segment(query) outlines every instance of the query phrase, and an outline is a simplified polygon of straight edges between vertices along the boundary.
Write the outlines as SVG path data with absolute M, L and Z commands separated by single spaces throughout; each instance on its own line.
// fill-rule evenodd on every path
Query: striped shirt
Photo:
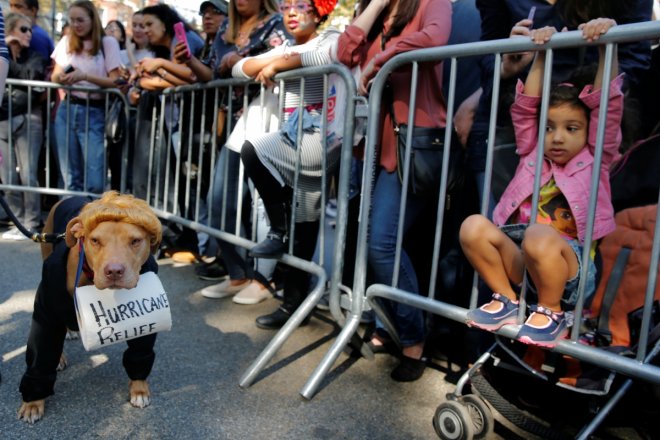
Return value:
M 0 57 L 4 58 L 5 60 L 9 61 L 9 52 L 7 46 L 6 47 L 5 34 L 4 18 L 1 7 L 0 5 Z
M 247 139 L 254 147 L 257 155 L 261 162 L 281 184 L 293 187 L 297 165 L 300 167 L 296 205 L 296 222 L 307 222 L 317 220 L 320 214 L 321 188 L 321 176 L 336 167 L 339 157 L 339 149 L 333 149 L 327 152 L 325 171 L 323 165 L 324 150 L 320 130 L 315 129 L 303 131 L 302 139 L 298 141 L 298 147 L 291 145 L 280 132 L 254 136 L 247 135 Z M 300 54 L 303 67 L 329 64 L 333 62 L 330 54 L 334 49 L 340 32 L 334 30 L 327 30 L 306 44 L 293 46 L 283 45 L 256 57 L 267 57 L 294 52 Z M 314 116 L 321 114 L 324 97 L 323 75 L 305 77 L 303 104 L 308 113 Z M 290 114 L 299 107 L 301 96 L 300 92 L 301 84 L 300 78 L 284 81 L 284 123 L 288 120 Z M 234 77 L 249 78 L 242 70 L 245 58 L 235 65 L 232 72 Z
M 299 53 L 301 58 L 302 67 L 327 65 L 333 62 L 331 54 L 340 33 L 333 29 L 328 29 L 317 37 L 304 44 L 292 46 L 288 40 L 282 44 L 263 54 L 251 58 L 264 58 L 291 53 Z M 305 77 L 305 87 L 304 105 L 311 114 L 319 114 L 324 99 L 322 76 Z M 300 105 L 300 79 L 293 79 L 284 81 L 284 89 L 285 93 L 284 100 L 284 119 Z M 244 58 L 233 66 L 232 75 L 238 78 L 250 78 L 243 70 L 243 66 L 249 58 Z

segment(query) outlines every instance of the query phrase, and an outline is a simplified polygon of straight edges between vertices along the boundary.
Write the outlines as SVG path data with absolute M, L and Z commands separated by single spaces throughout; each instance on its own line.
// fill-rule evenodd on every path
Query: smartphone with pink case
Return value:
M 182 42 L 185 44 L 187 53 L 187 57 L 190 57 L 191 55 L 190 49 L 188 44 L 184 23 L 182 22 L 178 22 L 174 24 L 174 28 L 175 36 L 178 42 Z
M 532 6 L 530 10 L 527 19 L 532 21 L 533 22 L 536 9 L 536 6 Z M 531 29 L 533 25 L 534 24 L 530 25 L 530 29 Z

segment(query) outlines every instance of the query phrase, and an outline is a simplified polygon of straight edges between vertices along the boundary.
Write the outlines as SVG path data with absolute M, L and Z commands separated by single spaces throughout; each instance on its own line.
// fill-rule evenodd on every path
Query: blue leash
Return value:
M 74 304 L 79 325 L 80 327 L 81 320 L 77 298 L 77 288 L 79 283 L 83 268 L 85 256 L 84 255 L 84 251 L 83 240 L 81 237 L 79 244 L 79 258 L 74 285 Z

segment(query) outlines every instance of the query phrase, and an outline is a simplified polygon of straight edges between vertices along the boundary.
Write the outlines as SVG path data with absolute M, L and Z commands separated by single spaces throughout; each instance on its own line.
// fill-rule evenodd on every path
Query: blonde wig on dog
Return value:
M 122 195 L 115 191 L 108 191 L 99 199 L 89 203 L 83 207 L 79 214 L 78 218 L 83 227 L 84 235 L 94 230 L 100 223 L 108 221 L 115 222 L 122 222 L 135 225 L 143 228 L 150 236 L 150 245 L 152 253 L 156 251 L 162 239 L 162 227 L 158 218 L 146 202 L 131 195 Z

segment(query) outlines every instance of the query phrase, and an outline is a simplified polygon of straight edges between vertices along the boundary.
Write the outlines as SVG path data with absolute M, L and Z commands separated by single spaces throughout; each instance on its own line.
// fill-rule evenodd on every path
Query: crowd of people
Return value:
M 183 158 L 200 142 L 187 134 L 202 132 L 202 145 L 218 145 L 217 155 L 206 149 L 193 198 L 200 202 L 199 222 L 250 237 L 254 227 L 258 232 L 258 244 L 247 253 L 234 245 L 193 231 L 182 230 L 179 244 L 197 257 L 196 274 L 215 283 L 202 290 L 203 297 L 215 299 L 230 297 L 238 304 L 254 304 L 271 297 L 277 288 L 283 288 L 283 302 L 273 313 L 256 318 L 257 327 L 279 329 L 304 300 L 311 284 L 308 273 L 275 263 L 286 252 L 310 261 L 315 251 L 320 225 L 323 176 L 337 172 L 341 131 L 322 133 L 321 116 L 325 90 L 323 76 L 306 77 L 303 94 L 299 80 L 285 80 L 279 99 L 283 104 L 280 121 L 275 110 L 265 123 L 255 124 L 250 110 L 238 111 L 245 103 L 276 102 L 272 79 L 277 73 L 302 67 L 342 63 L 356 72 L 358 93 L 368 96 L 372 79 L 389 59 L 403 52 L 470 41 L 527 37 L 542 47 L 557 31 L 580 29 L 587 40 L 594 41 L 615 25 L 651 20 L 653 0 L 610 2 L 565 0 L 493 1 L 457 0 L 360 0 L 353 20 L 343 32 L 323 25 L 335 8 L 338 0 L 208 0 L 201 2 L 202 33 L 193 30 L 172 7 L 160 3 L 134 13 L 129 24 L 114 20 L 103 26 L 97 10 L 89 0 L 76 0 L 67 10 L 69 28 L 56 45 L 36 23 L 39 7 L 37 0 L 11 0 L 11 11 L 5 15 L 6 51 L 0 45 L 0 56 L 8 61 L 8 78 L 51 81 L 62 85 L 121 89 L 138 110 L 130 123 L 128 189 L 140 198 L 147 196 L 149 132 L 139 124 L 151 124 L 151 111 L 162 91 L 173 87 L 232 77 L 256 80 L 257 84 L 222 95 L 217 109 L 210 90 L 171 104 L 164 121 L 171 143 L 164 148 Z M 604 78 L 603 48 L 557 51 L 553 59 L 553 86 L 545 139 L 545 156 L 539 213 L 531 213 L 532 176 L 523 164 L 536 157 L 544 52 L 504 56 L 502 67 L 503 90 L 510 88 L 512 98 L 498 114 L 498 142 L 514 141 L 522 161 L 508 185 L 491 214 L 468 217 L 460 232 L 460 242 L 467 258 L 492 292 L 492 302 L 469 312 L 469 325 L 491 331 L 514 321 L 518 314 L 517 294 L 527 267 L 529 287 L 538 299 L 519 335 L 523 342 L 552 347 L 568 332 L 564 312 L 575 304 L 580 265 L 588 264 L 590 280 L 595 274 L 594 261 L 582 262 L 586 213 L 576 207 L 586 205 L 588 184 L 592 167 L 584 167 L 580 175 L 567 169 L 592 161 L 601 87 L 610 87 L 605 154 L 601 176 L 598 213 L 592 244 L 612 230 L 613 212 L 609 201 L 607 165 L 617 158 L 619 149 L 649 134 L 658 121 L 645 127 L 628 123 L 622 113 L 637 114 L 651 65 L 651 42 L 619 44 L 612 78 Z M 368 254 L 371 282 L 390 284 L 396 271 L 400 290 L 421 292 L 414 245 L 406 246 L 397 259 L 397 232 L 401 221 L 406 234 L 423 216 L 431 197 L 408 192 L 405 218 L 399 218 L 399 205 L 404 191 L 398 173 L 397 136 L 393 128 L 409 120 L 411 89 L 390 86 L 381 113 Z M 99 193 L 120 183 L 121 149 L 105 149 L 105 100 L 95 91 L 69 91 L 61 95 L 54 117 L 56 161 L 62 188 Z M 0 180 L 39 187 L 38 162 L 44 139 L 44 120 L 51 116 L 42 96 L 13 86 L 0 107 Z M 456 143 L 465 147 L 467 167 L 482 193 L 495 58 L 486 56 L 464 61 L 469 68 L 458 79 L 455 121 Z M 386 303 L 400 341 L 399 363 L 390 375 L 397 381 L 416 381 L 424 372 L 428 322 L 422 310 L 402 304 Z M 419 64 L 414 112 L 416 128 L 442 129 L 447 125 L 446 74 L 441 63 Z M 11 208 L 29 229 L 41 228 L 41 200 L 36 193 L 6 192 Z M 378 320 L 369 344 L 374 352 L 391 351 L 392 338 Z M 389 84 L 410 84 L 413 72 L 410 67 L 392 73 Z M 195 217 L 181 190 L 176 201 L 183 216 Z M 239 206 L 251 206 L 259 215 L 237 215 Z M 21 239 L 19 230 L 11 229 L 2 238 Z M 207 114 L 205 121 L 177 116 Z M 251 188 L 258 190 L 260 199 L 253 202 Z M 106 162 L 113 180 L 106 183 Z M 187 41 L 180 41 L 179 22 Z M 555 219 L 559 207 L 567 214 Z M 538 224 L 528 228 L 532 215 Z M 481 22 L 481 30 L 467 23 Z

